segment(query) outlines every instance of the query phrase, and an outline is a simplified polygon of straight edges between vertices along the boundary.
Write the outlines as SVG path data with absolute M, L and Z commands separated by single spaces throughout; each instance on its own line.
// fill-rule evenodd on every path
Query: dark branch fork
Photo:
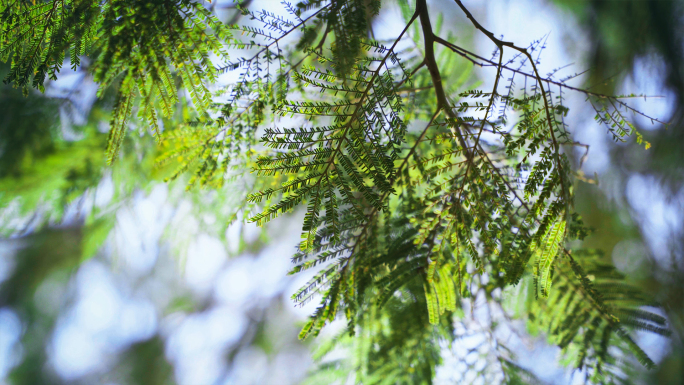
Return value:
M 451 133 L 451 137 L 457 140 L 459 149 L 452 154 L 460 153 L 465 160 L 456 164 L 459 168 L 465 163 L 465 172 L 458 175 L 461 181 L 458 191 L 458 203 L 466 187 L 469 171 L 477 167 L 476 158 L 489 165 L 495 178 L 501 182 L 514 200 L 521 202 L 513 215 L 517 216 L 520 209 L 532 214 L 534 203 L 521 196 L 502 173 L 497 160 L 491 157 L 492 153 L 481 140 L 482 132 L 487 130 L 488 119 L 498 96 L 498 87 L 504 70 L 534 79 L 543 99 L 543 126 L 548 125 L 552 153 L 549 159 L 559 173 L 566 171 L 560 153 L 560 144 L 556 136 L 552 107 L 544 83 L 583 93 L 590 96 L 623 104 L 617 97 L 604 95 L 569 86 L 563 82 L 541 77 L 534 59 L 528 49 L 519 47 L 513 43 L 496 38 L 493 33 L 483 27 L 464 6 L 460 0 L 454 0 L 473 25 L 493 42 L 498 48 L 498 62 L 483 58 L 451 43 L 436 35 L 432 29 L 426 0 L 417 0 L 415 11 L 405 27 L 391 45 L 375 69 L 365 71 L 372 75 L 358 98 L 352 105 L 353 109 L 340 129 L 339 140 L 325 160 L 323 170 L 311 187 L 322 202 L 320 190 L 323 182 L 330 185 L 329 174 L 343 150 L 343 143 L 354 121 L 363 113 L 363 104 L 371 95 L 375 81 L 380 75 L 387 60 L 394 55 L 394 49 L 412 24 L 419 18 L 423 35 L 424 49 L 422 60 L 410 71 L 405 71 L 405 76 L 393 84 L 395 92 L 414 92 L 433 88 L 437 102 L 431 117 L 404 156 L 396 160 L 398 164 L 387 182 L 391 187 L 395 185 L 406 168 L 417 167 L 410 164 L 412 159 L 431 127 L 447 125 Z M 435 55 L 435 43 L 440 44 L 477 65 L 497 67 L 493 89 L 488 98 L 484 111 L 484 118 L 476 120 L 476 124 L 464 122 L 454 110 L 453 104 L 449 102 Z M 316 277 L 306 285 L 306 290 L 299 293 L 296 300 L 302 304 L 329 285 L 339 285 L 340 281 L 344 282 L 353 269 L 365 242 L 369 240 L 378 214 L 386 210 L 388 198 L 395 192 L 390 188 L 378 195 L 378 205 L 374 205 L 359 221 L 359 230 L 336 246 L 339 260 L 331 267 L 324 270 L 325 274 Z M 576 271 L 581 282 L 570 282 L 584 298 L 613 329 L 620 328 L 618 321 L 591 287 L 585 287 L 583 280 L 586 276 Z M 405 90 L 398 88 L 424 67 L 428 70 L 432 86 Z M 514 58 L 523 57 L 532 65 L 533 73 L 528 73 L 519 68 L 510 67 L 512 60 L 504 63 L 503 56 L 504 46 L 518 52 Z M 567 181 L 562 175 L 559 180 L 560 198 L 566 205 L 564 216 L 568 215 L 569 189 L 564 185 Z M 329 30 L 326 25 L 326 33 L 311 52 L 319 56 Z M 575 263 L 569 251 L 563 247 L 561 252 L 567 256 L 566 261 L 574 267 Z M 332 304 L 336 299 L 325 297 L 323 306 L 338 306 Z M 315 142 L 332 141 L 332 132 Z M 437 230 L 432 228 L 430 246 L 434 243 Z M 445 123 L 435 122 L 441 113 L 445 114 Z M 523 228 L 521 232 L 529 236 L 533 228 Z M 386 121 L 391 125 L 381 104 L 380 107 Z M 532 223 L 541 225 L 540 219 L 533 218 Z M 570 281 L 571 273 L 561 273 Z M 309 240 L 306 247 L 315 247 Z M 307 254 L 314 250 L 300 250 Z M 329 246 L 340 241 L 330 241 Z M 510 215 L 507 208 L 504 215 Z M 453 192 L 447 196 L 456 196 Z
M 579 92 L 598 99 L 607 99 L 615 102 L 634 113 L 642 116 L 654 122 L 664 125 L 669 124 L 651 116 L 647 115 L 622 101 L 624 99 L 630 99 L 639 97 L 650 98 L 659 98 L 663 96 L 643 95 L 636 95 L 618 96 L 608 95 L 591 91 L 587 88 L 581 88 L 570 86 L 566 82 L 588 71 L 588 69 L 580 73 L 558 81 L 548 78 L 541 78 L 545 83 L 555 85 L 568 90 Z M 435 36 L 435 41 L 442 45 L 476 65 L 482 67 L 494 67 L 499 65 L 496 62 L 492 61 L 445 40 L 438 36 Z M 537 76 L 521 70 L 520 68 L 516 69 L 504 64 L 501 68 L 513 73 L 522 75 L 526 78 L 537 79 Z
M 428 68 L 438 102 L 435 113 L 406 157 L 399 167 L 395 176 L 399 174 L 438 115 L 443 111 L 451 122 L 448 126 L 458 141 L 466 158 L 466 166 L 465 177 L 474 161 L 475 153 L 480 153 L 487 159 L 486 153 L 478 143 L 487 121 L 487 116 L 496 98 L 498 85 L 502 70 L 504 66 L 502 62 L 504 46 L 510 47 L 525 55 L 532 64 L 544 98 L 547 118 L 556 155 L 557 167 L 561 167 L 558 144 L 553 133 L 553 126 L 550 119 L 550 113 L 547 100 L 543 89 L 542 80 L 537 71 L 533 59 L 526 49 L 518 47 L 510 42 L 506 42 L 496 38 L 493 34 L 481 26 L 459 0 L 455 0 L 477 29 L 481 31 L 496 44 L 499 49 L 499 59 L 494 87 L 483 119 L 473 146 L 468 145 L 459 127 L 455 125 L 459 120 L 447 99 L 438 66 L 435 58 L 434 43 L 439 43 L 448 47 L 451 44 L 433 33 L 426 0 L 417 0 L 416 11 L 403 31 L 395 41 L 393 47 L 401 40 L 403 34 L 416 18 L 420 18 L 425 48 L 424 58 L 420 63 L 411 73 L 411 76 L 424 66 Z M 365 236 L 373 217 L 379 212 L 375 207 L 371 212 L 354 245 L 351 249 L 342 271 L 346 270 L 358 244 L 360 244 Z M 387 198 L 390 193 L 385 193 L 381 198 L 381 202 Z M 458 191 L 462 192 L 465 182 Z M 562 192 L 567 193 L 563 185 Z M 398 84 L 402 84 L 407 80 L 403 80 Z M 389 182 L 393 184 L 394 180 Z
M 524 48 L 519 47 L 512 43 L 501 40 L 495 37 L 493 33 L 484 28 L 472 15 L 466 7 L 462 4 L 461 0 L 455 0 L 466 16 L 472 23 L 475 27 L 488 37 L 491 41 L 495 43 L 499 49 L 499 64 L 497 68 L 497 78 L 495 84 L 495 90 L 490 101 L 491 107 L 491 100 L 495 99 L 496 87 L 501 69 L 501 59 L 503 55 L 503 46 L 509 47 L 525 55 L 528 59 L 533 69 L 537 83 L 540 88 L 546 114 L 547 121 L 551 138 L 553 143 L 557 167 L 559 171 L 563 168 L 560 156 L 560 148 L 555 136 L 553 124 L 551 120 L 552 115 L 549 106 L 546 93 L 543 84 L 543 80 L 540 76 L 534 60 L 529 52 Z M 567 198 L 569 192 L 564 185 L 562 176 L 560 180 L 562 194 Z
M 502 54 L 503 46 L 509 46 L 524 53 L 532 60 L 526 50 L 517 47 L 510 43 L 494 38 L 500 51 L 494 88 L 473 147 L 468 145 L 459 127 L 455 125 L 459 120 L 447 99 L 438 66 L 435 58 L 434 43 L 444 41 L 433 33 L 426 0 L 417 0 L 416 11 L 403 31 L 395 41 L 393 47 L 397 44 L 414 20 L 419 17 L 421 24 L 425 46 L 424 60 L 411 72 L 413 76 L 421 67 L 426 66 L 430 74 L 438 103 L 434 114 L 399 167 L 395 175 L 399 175 L 438 115 L 443 111 L 451 122 L 448 126 L 458 140 L 467 163 L 464 179 L 474 161 L 475 153 L 479 152 L 486 156 L 479 142 L 483 130 L 487 121 L 487 116 L 495 100 L 502 67 Z M 352 247 L 342 269 L 342 275 L 346 271 L 357 247 L 365 237 L 374 216 L 378 213 L 378 209 L 374 208 L 367 217 L 366 223 L 362 228 L 355 243 Z M 467 9 L 463 8 L 469 17 L 479 29 L 483 28 L 472 17 Z M 389 191 L 380 198 L 382 203 L 389 195 Z M 486 36 L 493 38 L 492 34 L 487 31 Z M 465 183 L 458 189 L 462 192 Z M 399 84 L 403 84 L 407 80 L 403 79 Z M 467 152 L 470 147 L 473 152 Z M 389 184 L 394 184 L 394 178 Z M 552 138 L 555 144 L 555 137 Z
M 508 216 L 507 220 L 502 222 L 514 236 L 512 242 L 491 238 L 483 239 L 480 243 L 495 250 L 512 247 L 516 254 L 522 250 L 523 254 L 514 258 L 515 270 L 504 269 L 503 274 L 511 273 L 512 283 L 522 275 L 528 264 L 532 247 L 541 247 L 544 228 L 555 226 L 558 220 L 565 221 L 570 214 L 571 188 L 568 184 L 566 160 L 560 153 L 560 144 L 580 145 L 568 140 L 564 120 L 556 121 L 554 113 L 563 106 L 562 98 L 559 106 L 554 105 L 551 87 L 556 84 L 563 93 L 564 89 L 577 91 L 591 97 L 605 100 L 616 110 L 620 106 L 636 111 L 614 96 L 608 96 L 564 84 L 570 77 L 557 82 L 553 77 L 560 68 L 554 70 L 544 78 L 539 74 L 537 63 L 531 54 L 543 39 L 535 42 L 527 49 L 498 38 L 478 22 L 460 0 L 454 0 L 474 26 L 498 47 L 498 62 L 483 58 L 451 43 L 436 35 L 432 28 L 426 0 L 416 0 L 415 12 L 397 38 L 390 44 L 391 48 L 384 50 L 385 57 L 371 60 L 380 64 L 376 67 L 362 70 L 370 75 L 370 81 L 365 82 L 358 79 L 345 79 L 366 84 L 356 93 L 361 95 L 349 105 L 353 109 L 352 113 L 342 115 L 346 118 L 335 132 L 324 134 L 312 143 L 329 142 L 328 152 L 322 160 L 310 163 L 298 163 L 288 167 L 296 169 L 313 164 L 322 164 L 322 174 L 312 177 L 311 191 L 317 191 L 309 210 L 317 215 L 321 212 L 326 198 L 322 197 L 321 186 L 329 186 L 331 190 L 335 188 L 330 176 L 345 151 L 343 146 L 345 141 L 353 146 L 346 134 L 352 132 L 355 121 L 364 117 L 372 121 L 374 114 L 364 111 L 364 105 L 377 93 L 375 81 L 380 77 L 384 67 L 391 71 L 385 62 L 396 54 L 394 50 L 414 21 L 419 18 L 423 35 L 424 53 L 414 63 L 415 67 L 410 71 L 404 69 L 404 76 L 390 86 L 396 94 L 404 92 L 412 93 L 433 89 L 436 100 L 430 119 L 411 145 L 404 148 L 405 156 L 391 158 L 394 163 L 387 166 L 389 176 L 371 188 L 379 190 L 373 197 L 373 206 L 347 222 L 357 225 L 338 230 L 340 223 L 335 221 L 343 216 L 329 218 L 326 212 L 327 227 L 317 227 L 319 222 L 304 225 L 315 229 L 305 228 L 309 233 L 306 246 L 300 246 L 300 253 L 296 263 L 318 254 L 311 266 L 336 259 L 335 263 L 323 270 L 305 285 L 293 298 L 302 305 L 322 290 L 329 288 L 311 322 L 317 329 L 337 314 L 339 305 L 346 302 L 349 309 L 352 305 L 349 301 L 354 301 L 354 290 L 346 286 L 357 279 L 356 274 L 366 273 L 368 269 L 364 262 L 372 261 L 380 252 L 373 249 L 374 229 L 383 222 L 378 219 L 379 213 L 388 211 L 391 195 L 396 193 L 394 189 L 407 169 L 418 167 L 421 161 L 427 164 L 443 157 L 459 154 L 462 161 L 454 164 L 448 159 L 449 167 L 460 167 L 458 174 L 445 184 L 453 182 L 454 190 L 434 199 L 444 205 L 433 211 L 438 219 L 424 228 L 424 238 L 414 239 L 419 248 L 426 246 L 430 253 L 415 260 L 422 266 L 411 270 L 430 277 L 425 260 L 434 267 L 437 263 L 432 253 L 443 241 L 436 236 L 448 233 L 458 238 L 457 243 L 467 243 L 473 251 L 471 235 L 480 236 L 495 224 L 487 215 L 489 207 L 481 207 L 486 197 L 493 197 L 496 210 L 492 216 Z M 532 198 L 520 194 L 505 175 L 506 166 L 493 156 L 501 148 L 488 149 L 487 135 L 481 142 L 482 131 L 497 133 L 497 122 L 506 120 L 505 115 L 495 122 L 490 117 L 494 112 L 497 98 L 505 99 L 504 112 L 509 106 L 509 102 L 515 105 L 532 100 L 525 108 L 531 107 L 534 112 L 534 139 L 542 142 L 545 167 L 559 174 L 558 179 L 549 179 L 544 175 L 538 184 L 528 184 L 535 191 Z M 454 109 L 463 110 L 449 101 L 435 53 L 435 42 L 477 65 L 497 67 L 496 76 L 491 93 L 476 92 L 477 97 L 487 97 L 487 102 L 479 102 L 472 108 L 481 108 L 485 116 L 481 119 L 460 116 Z M 610 302 L 606 302 L 589 280 L 566 247 L 564 240 L 567 233 L 562 233 L 562 239 L 557 242 L 565 266 L 571 269 L 557 272 L 579 295 L 595 319 L 605 322 L 606 330 L 614 332 L 631 345 L 635 345 L 620 323 L 616 310 Z M 429 130 L 438 126 L 448 126 L 450 132 L 448 140 L 457 140 L 449 145 L 456 150 L 435 155 L 430 158 L 418 159 L 414 166 L 411 159 L 425 140 Z M 510 71 L 523 76 L 527 85 L 527 79 L 535 79 L 534 96 L 520 101 L 511 97 L 513 86 L 513 78 L 507 95 L 498 95 L 498 89 L 503 71 Z M 392 123 L 379 99 L 376 107 L 380 113 L 379 136 L 368 127 L 367 140 L 374 142 L 383 132 L 389 136 Z M 410 79 L 424 67 L 428 71 L 432 86 L 414 88 Z M 473 225 L 469 228 L 465 227 L 465 236 L 459 229 L 449 233 L 449 226 L 462 226 L 457 214 L 459 204 L 463 204 L 464 219 Z M 523 250 L 514 242 L 520 234 L 534 246 Z M 320 55 L 329 31 L 329 24 L 319 43 L 311 52 Z M 513 59 L 504 62 L 503 53 L 505 46 L 516 52 Z M 474 203 L 473 213 L 462 201 L 480 199 Z M 340 298 L 339 290 L 352 290 L 351 297 Z M 483 253 L 467 251 L 476 259 L 480 258 L 484 261 L 487 257 L 478 257 Z M 519 69 L 508 66 L 519 58 L 521 62 Z M 522 71 L 527 61 L 532 68 L 532 73 Z M 477 174 L 480 166 L 492 175 Z M 443 224 L 441 213 L 450 213 L 443 218 L 449 222 L 448 226 Z M 480 277 L 486 270 L 480 265 L 477 273 Z M 441 113 L 446 114 L 442 122 L 436 121 Z M 543 106 L 537 106 L 539 96 L 543 97 Z M 609 117 L 620 127 L 619 118 Z M 410 85 L 408 89 L 400 89 L 407 81 Z M 526 135 L 521 133 L 518 139 L 525 141 Z M 536 153 L 538 147 L 531 146 L 531 153 Z M 275 167 L 262 169 L 268 172 L 275 171 Z M 429 175 L 432 171 L 425 173 L 421 168 L 422 176 Z M 344 240 L 340 240 L 337 234 L 344 234 Z M 461 278 L 460 261 L 459 262 L 459 286 Z M 494 126 L 491 130 L 486 129 L 487 124 Z M 298 144 L 297 140 L 283 142 Z M 552 265 L 555 252 L 548 265 Z M 470 108 L 464 103 L 460 108 Z M 333 138 L 340 141 L 333 145 Z M 499 186 L 490 186 L 491 181 Z M 324 229 L 316 234 L 316 229 Z M 412 177 L 408 176 L 410 186 Z M 356 204 L 347 202 L 351 207 Z

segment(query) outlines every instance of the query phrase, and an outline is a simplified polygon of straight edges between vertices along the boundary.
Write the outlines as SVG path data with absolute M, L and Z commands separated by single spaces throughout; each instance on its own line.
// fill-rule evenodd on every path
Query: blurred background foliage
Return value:
M 287 220 L 262 230 L 243 224 L 240 206 L 248 189 L 249 177 L 215 191 L 185 191 L 186 180 L 163 184 L 164 171 L 154 168 L 155 144 L 147 135 L 128 135 L 119 161 L 111 167 L 105 167 L 106 125 L 113 102 L 110 94 L 96 100 L 83 90 L 96 88 L 85 68 L 80 68 L 66 94 L 58 92 L 60 81 L 49 84 L 45 96 L 0 85 L 0 322 L 0 381 L 12 384 L 171 384 L 324 383 L 361 365 L 381 365 L 381 362 L 359 363 L 348 359 L 349 353 L 305 376 L 311 362 L 309 347 L 296 339 L 301 321 L 310 309 L 291 311 L 287 298 L 295 286 L 285 275 L 288 257 L 297 241 Z M 659 76 L 649 78 L 651 89 L 668 99 L 663 119 L 672 121 L 667 128 L 645 125 L 641 130 L 653 147 L 646 152 L 634 142 L 604 145 L 608 163 L 599 173 L 599 185 L 579 184 L 575 202 L 586 223 L 595 230 L 585 245 L 603 250 L 608 261 L 662 302 L 675 332 L 669 342 L 656 345 L 662 360 L 658 369 L 643 375 L 643 383 L 680 384 L 684 378 L 684 185 L 684 41 L 684 3 L 676 0 L 551 0 L 537 2 L 552 9 L 568 26 L 558 26 L 572 52 L 582 52 L 588 73 L 584 84 L 601 93 L 641 92 L 633 89 L 635 74 L 646 69 Z M 452 27 L 463 40 L 472 40 L 470 25 L 458 14 Z M 236 21 L 231 3 L 218 3 L 215 10 L 225 20 Z M 486 20 L 488 10 L 506 2 L 497 1 L 472 7 Z M 446 0 L 429 3 L 446 11 L 456 7 Z M 537 381 L 532 374 L 521 371 L 520 384 Z M 363 349 L 362 342 L 349 342 L 351 352 Z M 85 334 L 73 330 L 91 320 Z M 327 354 L 324 336 L 316 349 Z M 89 288 L 99 292 L 103 297 L 89 297 Z M 568 377 L 562 375 L 553 383 L 565 383 Z M 193 261 L 193 253 L 209 258 Z M 536 2 L 525 2 L 518 6 L 533 7 Z M 176 121 L 172 119 L 163 122 L 170 128 Z M 73 343 L 89 336 L 95 340 Z M 97 313 L 88 318 L 82 311 Z
M 649 383 L 666 384 L 680 384 L 684 378 L 682 335 L 684 331 L 684 256 L 684 184 L 684 102 L 684 40 L 681 33 L 684 21 L 684 1 L 650 1 L 554 0 L 560 9 L 573 17 L 578 24 L 577 34 L 586 34 L 591 45 L 588 51 L 589 85 L 599 92 L 608 93 L 638 92 L 625 89 L 625 83 L 634 86 L 629 80 L 639 71 L 649 72 L 650 94 L 657 94 L 669 99 L 669 127 L 658 127 L 646 121 L 642 123 L 645 139 L 653 145 L 648 151 L 639 151 L 636 143 L 609 146 L 610 162 L 609 170 L 601 176 L 602 188 L 597 189 L 585 184 L 579 189 L 576 202 L 587 224 L 595 229 L 595 233 L 587 239 L 587 245 L 602 248 L 616 265 L 655 296 L 664 306 L 675 331 L 669 352 L 656 373 L 652 373 Z

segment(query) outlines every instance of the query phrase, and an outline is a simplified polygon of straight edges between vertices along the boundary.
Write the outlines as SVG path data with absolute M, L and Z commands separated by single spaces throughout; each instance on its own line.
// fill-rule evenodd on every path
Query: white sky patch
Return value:
M 116 257 L 120 258 L 133 275 L 143 275 L 148 274 L 156 262 L 159 252 L 159 240 L 172 216 L 173 211 L 166 201 L 168 194 L 168 186 L 164 184 L 156 184 L 148 196 L 139 195 L 132 205 L 126 205 L 117 212 L 115 237 L 117 253 Z
M 117 353 L 132 343 L 147 339 L 154 335 L 157 329 L 157 317 L 156 310 L 152 304 L 142 299 L 129 299 L 123 296 L 110 271 L 101 262 L 91 261 L 82 265 L 76 277 L 77 299 L 75 303 L 58 321 L 48 351 L 49 359 L 57 373 L 66 380 L 75 379 L 92 372 L 105 368 Z
M 630 177 L 627 183 L 626 192 L 627 200 L 636 213 L 633 217 L 641 222 L 641 227 L 651 251 L 657 262 L 662 268 L 666 270 L 672 267 L 670 240 L 681 238 L 683 224 L 680 216 L 684 210 L 684 199 L 676 199 L 668 201 L 663 187 L 658 182 L 655 177 L 636 174 Z
M 100 263 L 92 262 L 83 265 L 78 274 L 77 280 L 79 295 L 79 299 L 74 309 L 74 316 L 85 332 L 94 333 L 102 332 L 112 327 L 118 320 L 122 304 L 118 291 L 114 284 L 110 273 Z
M 3 307 L 0 311 L 0 379 L 5 377 L 11 369 L 21 358 L 20 347 L 17 343 L 22 333 L 22 325 L 18 316 L 11 310 Z
M 239 340 L 247 326 L 248 320 L 240 310 L 235 307 L 222 306 L 205 312 L 188 315 L 171 334 L 167 343 L 166 355 L 175 364 L 176 376 L 180 384 L 197 385 L 214 384 L 224 370 L 223 357 L 226 350 Z
M 240 212 L 238 215 L 238 219 L 227 228 L 224 236 L 225 236 L 228 246 L 228 251 L 232 254 L 238 253 L 240 244 L 241 237 L 240 236 L 242 228 L 242 223 L 241 219 L 242 215 Z
M 665 76 L 666 66 L 662 59 L 655 55 L 646 55 L 648 56 L 636 58 L 634 64 L 634 70 L 627 78 L 621 86 L 621 93 L 626 95 L 632 94 L 644 95 L 648 97 L 640 97 L 626 100 L 633 107 L 642 112 L 666 122 L 670 119 L 675 110 L 676 95 L 671 91 L 665 88 L 666 81 Z M 663 125 L 656 122 L 651 122 L 651 120 L 641 115 L 631 112 L 628 116 L 638 123 L 640 128 L 647 130 L 664 129 Z
M 65 380 L 72 380 L 82 376 L 104 366 L 104 353 L 102 348 L 92 337 L 86 330 L 81 329 L 77 322 L 59 322 L 55 330 L 50 349 L 48 349 L 50 360 L 56 372 Z
M 106 171 L 104 176 L 98 185 L 95 191 L 94 203 L 96 207 L 102 208 L 106 207 L 110 203 L 114 196 L 114 184 L 111 173 L 110 171 Z
M 255 271 L 253 259 L 248 257 L 241 257 L 231 261 L 223 272 L 218 276 L 215 288 L 215 297 L 218 302 L 242 306 L 248 305 L 257 286 L 257 282 L 254 276 Z
M 125 303 L 122 307 L 116 331 L 117 338 L 126 342 L 136 342 L 146 340 L 154 336 L 157 329 L 157 316 L 155 307 L 150 302 L 142 300 L 134 299 Z
M 227 259 L 227 254 L 223 245 L 218 239 L 209 236 L 205 234 L 201 234 L 191 244 L 188 250 L 187 260 L 185 266 L 185 278 L 187 283 L 193 290 L 202 295 L 207 293 L 211 290 L 213 282 L 215 278 Z
M 263 379 L 266 375 L 265 371 L 268 367 L 268 358 L 264 352 L 258 347 L 250 347 L 238 353 L 234 360 L 233 369 L 230 375 L 222 385 L 241 385 L 262 384 Z

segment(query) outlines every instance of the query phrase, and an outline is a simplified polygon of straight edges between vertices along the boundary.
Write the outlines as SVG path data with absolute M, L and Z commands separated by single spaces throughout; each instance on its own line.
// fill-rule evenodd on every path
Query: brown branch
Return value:
M 456 122 L 458 118 L 451 108 L 447 100 L 439 70 L 435 57 L 434 51 L 435 35 L 432 29 L 429 16 L 428 8 L 425 0 L 417 0 L 416 12 L 419 13 L 423 34 L 425 48 L 424 61 L 431 76 L 438 103 L 437 109 L 443 109 L 450 120 Z M 450 124 L 450 129 L 458 139 L 460 146 L 465 150 L 468 146 L 459 128 Z M 472 160 L 474 154 L 470 154 L 466 152 L 466 157 Z
M 535 74 L 536 80 L 540 89 L 544 104 L 546 115 L 554 150 L 556 161 L 556 166 L 559 171 L 563 170 L 560 155 L 560 148 L 555 136 L 551 115 L 548 102 L 544 88 L 542 79 L 538 72 L 537 68 L 533 59 L 529 52 L 524 48 L 519 47 L 512 43 L 501 40 L 497 38 L 489 31 L 482 26 L 472 15 L 462 3 L 461 0 L 454 0 L 466 15 L 473 25 L 484 34 L 493 42 L 498 46 L 501 55 L 505 45 L 525 55 L 529 60 Z M 566 190 L 562 174 L 562 172 L 559 178 L 560 182 L 562 195 L 567 196 L 570 190 Z M 501 71 L 501 64 L 499 64 L 498 71 Z M 497 82 L 498 80 L 498 72 L 497 74 Z

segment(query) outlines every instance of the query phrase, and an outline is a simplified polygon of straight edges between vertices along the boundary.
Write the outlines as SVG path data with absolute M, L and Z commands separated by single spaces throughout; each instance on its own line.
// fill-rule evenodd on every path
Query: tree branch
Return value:
M 425 49 L 424 62 L 427 67 L 432 79 L 438 103 L 437 109 L 443 109 L 449 119 L 456 123 L 457 117 L 447 100 L 442 81 L 438 66 L 435 58 L 434 49 L 435 36 L 431 25 L 426 0 L 417 0 L 416 12 L 419 13 L 424 40 Z M 463 149 L 468 159 L 472 159 L 474 154 L 466 152 L 468 147 L 460 129 L 454 125 L 449 125 L 450 129 L 458 139 L 460 145 Z
M 551 115 L 542 80 L 539 74 L 533 58 L 525 48 L 518 47 L 511 42 L 504 41 L 497 38 L 489 31 L 482 26 L 472 15 L 462 3 L 461 0 L 454 0 L 458 5 L 475 27 L 488 37 L 493 42 L 497 45 L 502 55 L 503 46 L 507 46 L 526 55 L 532 66 L 537 82 L 539 86 L 544 104 L 547 120 L 550 132 L 550 136 L 553 144 L 556 161 L 556 166 L 559 172 L 562 170 L 562 165 L 559 152 L 559 145 L 556 139 L 551 119 Z M 569 192 L 565 187 L 562 174 L 562 172 L 559 178 L 561 187 L 561 194 L 567 198 Z M 499 73 L 501 69 L 501 60 L 497 71 Z

